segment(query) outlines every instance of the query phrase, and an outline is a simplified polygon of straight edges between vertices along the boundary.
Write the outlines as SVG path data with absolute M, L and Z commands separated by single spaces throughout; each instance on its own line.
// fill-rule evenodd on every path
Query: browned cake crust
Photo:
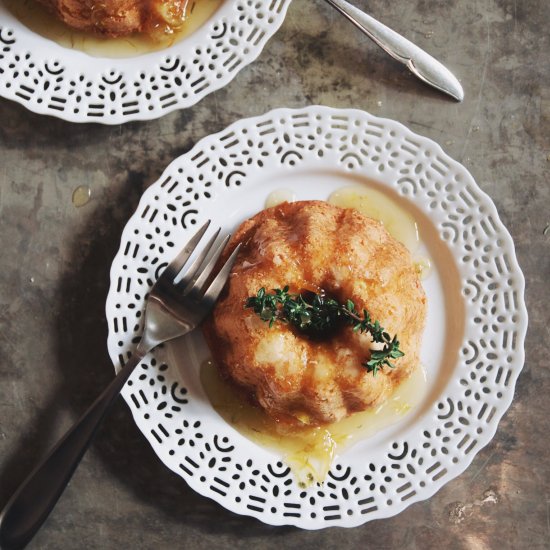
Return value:
M 124 36 L 139 32 L 153 34 L 169 32 L 181 25 L 187 16 L 191 0 L 37 0 L 44 5 L 59 19 L 72 28 L 111 37 Z
M 352 209 L 342 209 L 317 200 L 283 204 L 263 211 L 243 223 L 231 239 L 225 254 L 229 254 L 238 243 L 243 243 L 228 284 L 209 319 L 204 323 L 204 332 L 215 360 L 224 375 L 245 389 L 251 398 L 275 418 L 289 423 L 325 424 L 381 403 L 389 394 L 419 364 L 419 352 L 426 314 L 426 297 L 407 249 L 388 234 L 380 222 L 370 219 Z M 395 361 L 396 369 L 386 368 L 373 377 L 361 364 L 370 357 L 371 338 L 344 328 L 326 340 L 314 341 L 290 326 L 277 323 L 271 328 L 250 309 L 244 309 L 245 300 L 264 286 L 267 290 L 282 288 L 288 284 L 292 293 L 305 290 L 322 291 L 341 301 L 352 299 L 359 311 L 366 309 L 391 335 L 398 334 L 405 356 Z

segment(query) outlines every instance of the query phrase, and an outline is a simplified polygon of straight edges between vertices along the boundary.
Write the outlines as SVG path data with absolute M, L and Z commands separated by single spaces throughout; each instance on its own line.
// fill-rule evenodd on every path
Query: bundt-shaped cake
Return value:
M 224 376 L 245 390 L 252 400 L 278 421 L 294 424 L 324 425 L 379 404 L 404 380 L 419 363 L 419 353 L 426 314 L 426 298 L 408 250 L 385 230 L 382 224 L 351 209 L 343 209 L 318 200 L 283 204 L 264 210 L 242 224 L 232 238 L 224 254 L 228 256 L 239 242 L 241 247 L 228 283 L 213 312 L 202 327 L 215 361 Z M 364 365 L 374 349 L 370 334 L 343 327 L 321 338 L 315 338 L 291 325 L 277 322 L 270 326 L 251 309 L 245 307 L 248 298 L 256 295 L 259 289 L 281 289 L 288 285 L 293 293 L 311 292 L 323 293 L 342 303 L 352 299 L 358 311 L 365 309 L 389 334 L 398 336 L 404 356 L 393 360 L 394 368 L 385 367 L 374 375 Z
M 37 0 L 42 4 L 46 6 L 56 17 L 72 28 L 111 37 L 126 36 L 135 33 L 144 33 L 152 35 L 159 35 L 163 33 L 169 33 L 181 26 L 188 15 L 192 0 Z

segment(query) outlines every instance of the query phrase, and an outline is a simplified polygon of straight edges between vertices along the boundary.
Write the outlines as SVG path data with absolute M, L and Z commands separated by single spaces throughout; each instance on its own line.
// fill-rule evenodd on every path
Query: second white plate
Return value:
M 187 37 L 166 49 L 133 57 L 118 59 L 91 56 L 81 51 L 64 47 L 34 32 L 18 21 L 0 0 L 0 95 L 20 103 L 32 111 L 57 117 L 73 122 L 96 122 L 106 124 L 118 124 L 130 121 L 155 119 L 175 110 L 192 106 L 205 96 L 229 83 L 243 67 L 250 63 L 259 55 L 267 41 L 277 30 L 283 22 L 290 0 L 275 0 L 268 2 L 254 2 L 247 0 L 223 0 L 221 5 L 203 25 Z

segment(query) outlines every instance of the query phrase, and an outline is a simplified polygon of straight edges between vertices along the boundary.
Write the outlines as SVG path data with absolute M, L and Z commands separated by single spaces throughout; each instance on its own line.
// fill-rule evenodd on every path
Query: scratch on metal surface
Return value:
M 436 128 L 434 125 L 421 122 L 417 121 L 411 120 L 411 126 L 412 124 L 431 130 L 435 130 L 439 132 L 439 133 L 443 133 L 442 132 L 440 128 Z
M 480 86 L 476 106 L 472 115 L 467 133 L 465 137 L 464 143 L 460 157 L 461 162 L 464 158 L 464 155 L 468 145 L 470 137 L 472 133 L 474 125 L 474 121 L 479 112 L 480 107 L 482 100 L 488 66 L 491 54 L 491 43 L 490 26 L 487 17 L 485 17 L 487 37 L 486 46 L 486 50 L 480 82 Z
M 547 224 L 543 231 L 543 236 L 545 236 L 549 233 L 550 229 L 550 224 Z
M 473 475 L 470 481 L 470 483 L 474 481 L 485 468 L 495 454 L 495 452 L 494 450 L 481 466 L 477 472 Z
M 517 27 L 517 0 L 514 0 L 513 7 L 513 13 L 514 25 L 514 29 L 513 34 L 514 38 L 516 37 Z

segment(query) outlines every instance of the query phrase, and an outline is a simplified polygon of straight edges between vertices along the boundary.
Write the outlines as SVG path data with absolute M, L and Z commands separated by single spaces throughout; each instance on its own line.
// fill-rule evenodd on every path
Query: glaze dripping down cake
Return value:
M 381 404 L 420 362 L 419 354 L 427 307 L 426 297 L 408 250 L 388 233 L 380 222 L 367 217 L 352 209 L 343 209 L 318 200 L 283 204 L 264 210 L 242 224 L 232 238 L 225 252 L 229 255 L 239 242 L 241 247 L 227 286 L 203 329 L 215 361 L 224 376 L 244 390 L 251 400 L 280 422 L 291 424 L 323 425 L 337 421 L 349 415 Z M 327 338 L 312 338 L 288 324 L 278 323 L 271 326 L 245 306 L 248 298 L 255 295 L 260 288 L 277 289 L 288 285 L 291 293 L 311 292 L 322 293 L 341 302 L 352 300 L 358 311 L 367 310 L 390 334 L 398 334 L 403 356 L 394 361 L 395 368 L 383 368 L 375 376 L 363 366 L 376 348 L 369 334 L 346 329 L 337 330 Z

